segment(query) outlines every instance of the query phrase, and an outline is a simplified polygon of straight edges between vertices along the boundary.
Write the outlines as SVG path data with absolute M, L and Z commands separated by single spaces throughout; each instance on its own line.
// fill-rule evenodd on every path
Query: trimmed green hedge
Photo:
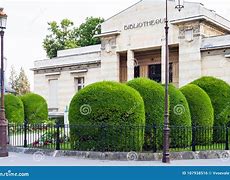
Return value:
M 230 118 L 230 85 L 225 82 L 225 81 L 212 77 L 203 77 L 193 82 L 192 83 L 197 85 L 205 91 L 209 96 L 212 102 L 212 103 L 214 110 L 215 118 L 214 122 L 214 126 L 224 126 L 228 123 L 229 119 L 224 118 L 220 118 L 224 115 L 222 114 L 225 113 L 224 117 L 225 116 L 229 116 Z
M 212 103 L 214 110 L 214 134 L 213 136 L 214 142 L 225 142 L 226 139 L 225 132 L 222 127 L 224 127 L 229 123 L 230 119 L 230 85 L 225 82 L 225 81 L 212 77 L 203 77 L 193 82 L 192 83 L 197 85 L 203 89 L 209 96 L 212 102 Z
M 110 151 L 141 151 L 144 141 L 144 132 L 145 118 L 144 103 L 139 93 L 126 85 L 114 82 L 105 81 L 92 84 L 86 87 L 80 91 L 72 98 L 69 109 L 70 134 L 71 144 L 72 148 L 79 150 L 92 150 L 101 151 L 105 150 Z
M 16 96 L 12 94 L 8 94 L 6 95 L 5 96 L 5 108 L 6 118 L 9 122 L 10 123 L 15 123 L 20 124 L 24 122 L 24 109 L 23 104 L 21 100 L 21 99 Z
M 20 97 L 23 103 L 24 107 L 25 118 L 28 122 L 29 123 L 34 124 L 38 124 L 43 122 L 46 120 L 48 120 L 48 107 L 45 99 L 41 96 L 37 94 L 32 93 L 28 93 Z
M 143 98 L 145 106 L 146 121 L 145 140 L 144 149 L 147 150 L 152 150 L 154 145 L 156 145 L 158 149 L 162 147 L 163 137 L 162 129 L 164 120 L 164 89 L 161 85 L 156 82 L 146 78 L 137 78 L 133 80 L 132 80 L 127 83 L 127 85 L 137 90 Z M 156 131 L 153 131 L 153 126 L 157 126 Z
M 228 106 L 220 113 L 219 118 L 220 120 L 221 118 L 223 122 L 226 122 L 227 126 L 230 127 L 230 115 L 229 114 L 230 110 L 230 106 Z M 222 126 L 222 127 L 226 127 L 224 126 L 226 125 Z
M 193 84 L 190 84 L 185 86 L 180 89 L 181 91 L 185 96 L 189 105 L 192 121 L 192 125 L 197 127 L 194 134 L 195 136 L 195 140 L 196 144 L 208 144 L 212 142 L 212 129 L 214 121 L 214 114 L 212 104 L 210 99 L 206 92 L 199 87 Z
M 171 147 L 187 147 L 192 144 L 191 143 L 192 137 L 191 121 L 191 117 L 189 108 L 188 103 L 185 97 L 181 91 L 177 89 L 174 85 L 170 84 L 169 86 L 170 106 L 170 113 L 169 120 L 171 128 L 170 134 L 171 140 Z

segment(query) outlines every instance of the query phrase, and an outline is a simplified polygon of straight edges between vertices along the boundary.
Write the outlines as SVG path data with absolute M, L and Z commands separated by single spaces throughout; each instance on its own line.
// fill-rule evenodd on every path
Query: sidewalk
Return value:
M 4 158 L 0 158 L 0 166 L 230 166 L 230 159 L 223 160 L 219 159 L 199 160 L 183 160 L 171 161 L 171 163 L 166 165 L 158 161 L 108 161 L 98 160 L 80 159 L 72 157 L 54 157 L 44 156 L 43 154 L 39 153 L 32 155 L 17 153 L 11 153 L 10 152 L 9 157 Z

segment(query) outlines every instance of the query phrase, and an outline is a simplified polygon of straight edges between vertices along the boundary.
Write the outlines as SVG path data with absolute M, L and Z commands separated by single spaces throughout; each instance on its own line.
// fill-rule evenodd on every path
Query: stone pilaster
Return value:
M 180 32 L 179 40 L 180 38 L 179 47 L 179 87 L 183 86 L 200 77 L 201 77 L 202 73 L 202 69 L 201 54 L 200 50 L 201 44 L 201 36 L 199 26 L 196 24 L 192 24 L 188 27 L 179 27 L 186 30 Z
M 134 79 L 134 68 L 135 64 L 134 60 L 135 62 L 134 52 L 132 50 L 128 50 L 127 55 L 127 79 L 128 81 Z

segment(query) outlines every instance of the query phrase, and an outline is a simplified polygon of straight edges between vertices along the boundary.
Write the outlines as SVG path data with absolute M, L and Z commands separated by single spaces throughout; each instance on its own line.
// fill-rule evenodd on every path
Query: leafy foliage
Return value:
M 25 72 L 23 68 L 20 69 L 20 72 L 18 76 L 17 73 L 14 68 L 15 67 L 11 66 L 10 78 L 9 78 L 11 86 L 12 89 L 15 90 L 16 94 L 19 95 L 23 95 L 30 92 L 30 84 Z
M 23 101 L 24 107 L 25 119 L 31 124 L 36 124 L 41 123 L 47 120 L 48 120 L 48 107 L 45 99 L 41 96 L 37 94 L 31 93 L 29 93 L 22 96 L 21 97 L 22 103 Z
M 32 146 L 35 147 L 47 147 L 51 146 L 51 147 L 55 145 L 56 141 L 57 134 L 57 130 L 52 128 L 53 129 L 49 129 L 45 131 L 44 132 L 37 140 L 32 143 Z M 60 131 L 59 132 L 59 139 L 60 143 L 67 143 L 69 139 L 68 138 L 65 134 L 66 133 L 62 130 Z
M 100 24 L 105 20 L 101 18 L 87 17 L 84 23 L 82 23 L 78 29 L 77 33 L 78 33 L 79 38 L 78 43 L 78 45 L 82 47 L 85 46 L 100 44 L 100 38 L 94 38 L 93 36 L 101 33 L 101 28 Z
M 13 65 L 12 64 L 10 71 L 9 84 L 10 84 L 12 89 L 16 91 L 17 87 L 17 80 L 18 78 L 17 73 Z
M 30 84 L 23 68 L 21 68 L 20 71 L 17 81 L 17 84 L 16 91 L 18 95 L 22 95 L 26 94 L 30 92 Z
M 143 98 L 145 106 L 146 123 L 145 138 L 145 142 L 144 149 L 147 150 L 152 150 L 154 144 L 155 144 L 160 147 L 161 145 L 162 147 L 162 133 L 163 135 L 161 128 L 163 127 L 164 113 L 164 90 L 162 86 L 156 82 L 146 78 L 137 78 L 133 80 L 132 80 L 127 83 L 127 85 L 137 90 Z M 157 132 L 151 130 L 153 126 L 157 126 Z M 156 140 L 156 143 L 152 142 Z
M 226 118 L 222 118 L 223 116 L 228 117 L 230 117 L 230 85 L 225 82 L 225 81 L 212 77 L 203 77 L 193 82 L 192 83 L 197 85 L 205 91 L 209 96 L 212 102 L 212 103 L 214 110 L 215 117 L 214 126 L 225 126 L 228 122 L 230 119 Z
M 63 19 L 59 25 L 56 21 L 48 22 L 50 34 L 46 36 L 46 37 L 43 42 L 43 47 L 45 50 L 48 57 L 51 58 L 57 57 L 57 51 L 62 50 L 85 46 L 93 45 L 101 43 L 99 38 L 94 38 L 93 36 L 101 32 L 101 27 L 98 25 L 104 21 L 102 18 L 98 18 L 88 17 L 85 22 L 80 25 L 79 28 L 75 27 L 74 28 L 74 23 L 68 19 Z
M 144 128 L 145 122 L 144 103 L 139 93 L 126 85 L 114 82 L 105 81 L 92 84 L 79 91 L 73 98 L 70 104 L 69 112 L 70 130 L 71 144 L 72 148 L 80 150 L 103 150 L 105 147 L 107 151 L 132 151 L 130 150 L 140 151 L 144 142 Z
M 209 96 L 212 102 L 212 103 L 214 110 L 214 133 L 213 137 L 215 142 L 225 142 L 226 137 L 225 136 L 225 132 L 221 130 L 222 128 L 220 127 L 226 126 L 230 121 L 230 85 L 228 84 L 224 81 L 214 77 L 210 77 L 206 76 L 194 81 L 192 83 L 197 85 L 203 89 Z
M 15 123 L 19 124 L 24 122 L 24 109 L 23 104 L 21 100 L 21 99 L 16 96 L 12 94 L 9 94 L 5 95 L 5 107 L 6 119 L 11 123 Z
M 191 143 L 192 133 L 192 129 L 189 130 L 192 124 L 191 123 L 191 117 L 188 103 L 185 97 L 181 91 L 171 84 L 169 86 L 170 106 L 170 111 L 169 120 L 171 128 L 170 134 L 171 138 L 171 146 L 174 147 L 188 147 Z M 177 130 L 180 129 L 180 131 Z
M 220 114 L 219 113 L 218 119 L 220 119 L 224 122 L 226 122 L 226 124 L 229 128 L 230 126 L 230 113 L 229 115 L 230 110 L 230 106 L 228 106 L 224 109 L 223 110 Z
M 205 128 L 208 128 L 213 127 L 214 119 L 214 113 L 211 101 L 207 93 L 199 87 L 193 84 L 190 84 L 185 86 L 180 89 L 181 91 L 185 96 L 189 105 L 190 113 L 191 113 L 192 123 L 193 126 L 202 127 L 204 132 L 202 134 L 202 130 L 199 130 L 199 133 L 195 133 L 195 142 L 198 144 L 207 144 L 211 142 L 212 142 L 212 132 L 204 136 L 205 132 Z
M 48 30 L 52 33 L 48 35 L 47 35 L 43 42 L 43 46 L 49 58 L 52 58 L 57 56 L 57 51 L 66 49 L 75 48 L 77 47 L 77 31 L 75 27 L 73 22 L 67 19 L 63 19 L 59 25 L 56 21 L 53 21 L 48 23 L 49 27 Z

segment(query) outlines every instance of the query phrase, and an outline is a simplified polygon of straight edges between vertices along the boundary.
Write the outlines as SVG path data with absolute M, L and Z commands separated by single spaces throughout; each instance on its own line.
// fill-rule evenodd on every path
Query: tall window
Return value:
M 57 92 L 58 88 L 58 80 L 56 79 L 50 79 L 49 82 L 49 98 L 48 100 L 49 108 L 56 108 L 54 109 L 58 108 L 58 90 Z
M 75 91 L 78 91 L 84 88 L 84 84 L 85 82 L 84 77 L 78 77 L 74 79 L 75 83 Z
M 134 78 L 136 78 L 140 77 L 140 66 L 135 66 L 134 69 Z

